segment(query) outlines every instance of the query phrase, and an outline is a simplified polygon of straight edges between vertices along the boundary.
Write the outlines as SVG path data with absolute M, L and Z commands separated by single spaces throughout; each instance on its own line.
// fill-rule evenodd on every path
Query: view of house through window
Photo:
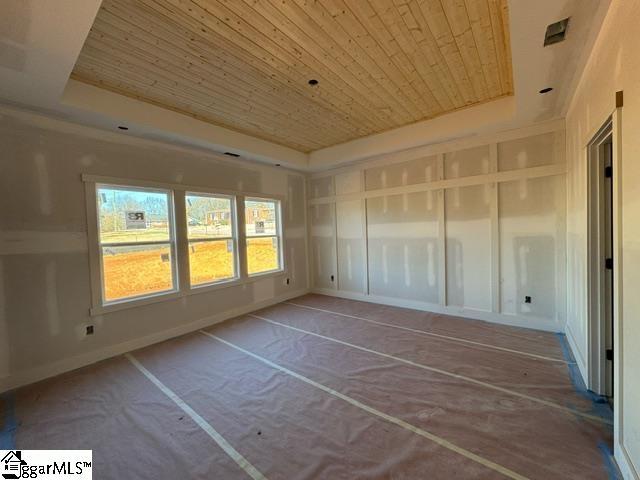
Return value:
M 232 195 L 175 191 L 169 189 L 97 184 L 96 189 L 100 261 L 101 265 L 102 303 L 107 305 L 114 302 L 137 299 L 148 296 L 178 291 L 178 265 L 184 265 L 177 257 L 184 251 L 188 251 L 188 264 L 189 286 L 195 288 L 241 278 L 245 275 L 254 275 L 282 270 L 282 236 L 280 224 L 280 201 L 272 199 L 248 198 L 240 206 L 244 208 L 246 250 L 240 253 L 246 255 L 247 272 L 243 274 L 240 268 L 236 207 L 236 197 Z M 187 224 L 174 225 L 173 195 L 184 195 L 185 215 L 178 217 Z M 187 232 L 186 245 L 176 245 L 176 229 Z
M 103 297 L 105 302 L 175 290 L 173 231 L 170 192 L 165 190 L 109 186 L 102 185 L 97 187 L 97 203 L 98 207 L 100 251 L 102 262 Z
M 280 229 L 280 202 L 275 200 L 248 198 L 245 202 L 245 221 L 247 252 L 248 275 L 278 270 L 281 268 L 280 247 L 281 238 Z
M 189 250 L 190 282 L 192 286 L 201 285 L 236 278 L 237 274 L 235 218 L 234 201 L 233 197 L 226 197 L 188 193 L 185 197 Z

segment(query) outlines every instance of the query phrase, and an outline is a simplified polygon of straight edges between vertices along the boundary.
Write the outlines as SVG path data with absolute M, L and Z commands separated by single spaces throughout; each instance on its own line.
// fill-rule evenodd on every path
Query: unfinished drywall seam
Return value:
M 437 190 L 438 240 L 438 264 L 439 302 L 444 308 L 447 304 L 447 280 L 446 257 L 446 232 L 445 209 L 445 189 Z M 444 152 L 437 155 L 436 177 L 437 181 L 444 181 L 445 177 L 444 170 Z
M 492 321 L 501 318 L 505 323 L 554 331 L 562 331 L 566 314 L 566 255 L 564 197 L 566 166 L 564 159 L 564 133 L 556 123 L 553 129 L 529 129 L 504 137 L 494 135 L 493 141 L 464 150 L 442 152 L 426 157 L 419 157 L 415 154 L 391 157 L 398 160 L 386 165 L 377 160 L 311 176 L 310 182 L 316 187 L 308 202 L 312 210 L 337 208 L 361 200 L 367 231 L 362 234 L 367 250 L 367 265 L 363 272 L 369 276 L 369 291 L 362 296 L 369 299 L 397 299 L 394 304 L 469 316 Z M 332 291 L 348 293 L 344 279 L 342 243 L 334 244 L 339 249 L 323 259 L 325 269 L 337 265 L 338 283 Z M 364 176 L 364 188 L 329 188 L 333 178 L 345 186 L 354 175 Z M 314 288 L 327 293 L 328 284 L 315 282 Z M 522 136 L 533 131 L 536 135 Z
M 500 268 L 500 244 L 498 183 L 495 182 L 490 184 L 490 206 L 491 228 L 491 274 L 492 310 L 495 313 L 500 313 L 501 309 Z M 498 172 L 498 143 L 490 143 L 489 173 L 493 174 Z
M 179 154 L 202 155 L 232 165 L 238 165 L 239 160 L 232 160 L 218 151 L 213 151 L 210 146 L 183 145 L 165 140 L 160 140 L 124 134 L 110 131 L 97 127 L 86 125 L 4 104 L 0 104 L 0 114 L 6 114 L 31 125 L 65 134 L 71 134 L 128 145 L 134 147 L 158 147 L 173 151 Z M 263 155 L 255 153 L 256 159 L 243 158 L 240 162 L 248 164 L 253 164 L 261 168 L 284 169 L 296 174 L 306 170 L 308 154 L 286 148 L 266 141 L 265 145 L 273 147 L 270 153 Z M 68 83 L 83 88 L 95 88 L 96 93 L 110 93 L 70 79 Z M 277 152 L 281 153 L 289 151 L 288 162 L 277 156 Z M 281 162 L 283 166 L 274 168 L 273 162 Z M 143 103 L 144 109 L 149 109 L 151 105 Z M 185 117 L 178 115 L 184 123 Z M 149 115 L 147 110 L 144 115 Z M 120 98 L 127 100 L 125 96 Z M 248 137 L 257 140 L 253 137 Z

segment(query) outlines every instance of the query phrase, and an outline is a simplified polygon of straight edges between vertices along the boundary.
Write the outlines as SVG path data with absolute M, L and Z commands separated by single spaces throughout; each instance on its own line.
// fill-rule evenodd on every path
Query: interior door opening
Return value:
M 614 385 L 614 293 L 613 270 L 614 266 L 613 231 L 613 180 L 615 173 L 613 169 L 613 140 L 611 119 L 609 120 L 594 138 L 589 146 L 589 273 L 590 299 L 590 352 L 591 362 L 590 387 L 594 392 L 607 397 L 609 404 L 613 409 Z
M 604 236 L 604 255 L 605 259 L 604 282 L 602 296 L 604 300 L 604 336 L 605 370 L 604 374 L 605 380 L 605 394 L 609 401 L 610 406 L 613 407 L 613 364 L 614 360 L 613 355 L 613 258 L 613 190 L 612 138 L 610 134 L 602 145 L 602 163 L 600 167 L 603 171 L 603 195 L 602 224 Z

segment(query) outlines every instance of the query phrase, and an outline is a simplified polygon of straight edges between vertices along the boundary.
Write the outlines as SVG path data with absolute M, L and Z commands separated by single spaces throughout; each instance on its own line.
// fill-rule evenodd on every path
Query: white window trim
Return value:
M 278 267 L 275 269 L 258 272 L 251 274 L 247 273 L 248 277 L 253 278 L 262 277 L 269 274 L 280 273 L 284 271 L 284 251 L 282 217 L 282 207 L 283 203 L 280 199 L 261 196 L 246 196 L 243 200 L 276 203 L 275 214 L 276 218 L 275 221 L 276 231 L 274 235 L 267 234 L 253 235 L 244 235 L 246 239 L 263 238 L 277 238 Z M 246 244 L 245 246 L 245 256 L 246 254 Z
M 239 259 L 240 255 L 238 248 L 239 243 L 238 239 L 239 235 L 237 220 L 238 200 L 236 195 L 224 194 L 215 194 L 208 192 L 192 191 L 185 191 L 185 200 L 188 195 L 213 198 L 227 198 L 230 202 L 230 216 L 229 220 L 232 228 L 232 236 L 228 237 L 219 237 L 205 238 L 189 239 L 187 234 L 187 247 L 193 243 L 203 243 L 219 241 L 232 241 L 233 247 L 234 276 L 227 278 L 205 282 L 198 284 L 192 284 L 190 277 L 190 254 L 187 258 L 189 277 L 189 290 L 198 290 L 213 286 L 237 282 L 242 276 Z
M 145 191 L 166 194 L 167 198 L 168 222 L 168 227 L 169 239 L 165 240 L 132 242 L 102 242 L 100 237 L 99 222 L 99 216 L 96 203 L 97 234 L 97 240 L 99 263 L 101 305 L 104 307 L 128 303 L 178 292 L 180 288 L 178 263 L 177 256 L 176 223 L 174 201 L 174 191 L 170 189 L 133 186 L 118 184 L 111 184 L 99 183 L 94 185 L 94 196 L 97 197 L 98 189 L 103 187 L 114 190 L 131 191 L 129 190 Z M 105 246 L 111 246 L 115 247 L 124 246 L 139 246 L 150 245 L 168 245 L 170 251 L 171 259 L 172 288 L 147 294 L 119 298 L 111 301 L 106 301 L 104 287 L 105 286 L 104 277 L 103 250 Z
M 85 197 L 87 216 L 87 232 L 90 269 L 91 303 L 90 314 L 94 316 L 186 297 L 192 295 L 210 292 L 220 289 L 250 284 L 271 277 L 281 277 L 287 275 L 287 268 L 285 256 L 286 248 L 282 222 L 285 196 L 281 195 L 216 189 L 200 185 L 189 185 L 134 179 L 83 174 L 81 179 L 85 184 Z M 97 202 L 96 191 L 99 184 L 132 188 L 142 188 L 171 191 L 174 228 L 175 261 L 174 284 L 177 288 L 173 291 L 161 292 L 142 297 L 133 297 L 106 304 L 103 301 L 102 263 L 100 255 Z M 191 287 L 189 282 L 188 259 L 188 246 L 185 201 L 186 192 L 201 194 L 209 194 L 213 196 L 235 196 L 237 252 L 236 259 L 239 274 L 237 278 Z M 248 275 L 247 271 L 245 227 L 244 222 L 244 206 L 245 198 L 274 201 L 279 202 L 278 216 L 280 269 Z

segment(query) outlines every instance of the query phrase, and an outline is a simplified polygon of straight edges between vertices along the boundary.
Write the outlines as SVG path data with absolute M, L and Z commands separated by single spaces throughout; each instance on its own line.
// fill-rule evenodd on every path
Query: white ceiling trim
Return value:
M 113 130 L 118 125 L 126 125 L 129 129 L 129 134 L 146 138 L 151 138 L 194 146 L 223 153 L 227 151 L 238 154 L 247 159 L 272 164 L 278 163 L 291 168 L 305 169 L 309 163 L 307 154 L 274 143 L 195 119 L 195 118 L 140 101 L 74 80 L 69 81 L 60 103 L 68 114 L 82 115 L 82 111 L 93 112 L 92 125 Z
M 482 131 L 496 124 L 505 124 L 515 116 L 516 99 L 511 96 L 497 100 L 396 129 L 355 140 L 339 145 L 314 151 L 309 154 L 309 170 L 314 171 L 321 170 L 383 154 L 390 153 L 426 145 L 451 141 L 460 138 L 476 135 Z

